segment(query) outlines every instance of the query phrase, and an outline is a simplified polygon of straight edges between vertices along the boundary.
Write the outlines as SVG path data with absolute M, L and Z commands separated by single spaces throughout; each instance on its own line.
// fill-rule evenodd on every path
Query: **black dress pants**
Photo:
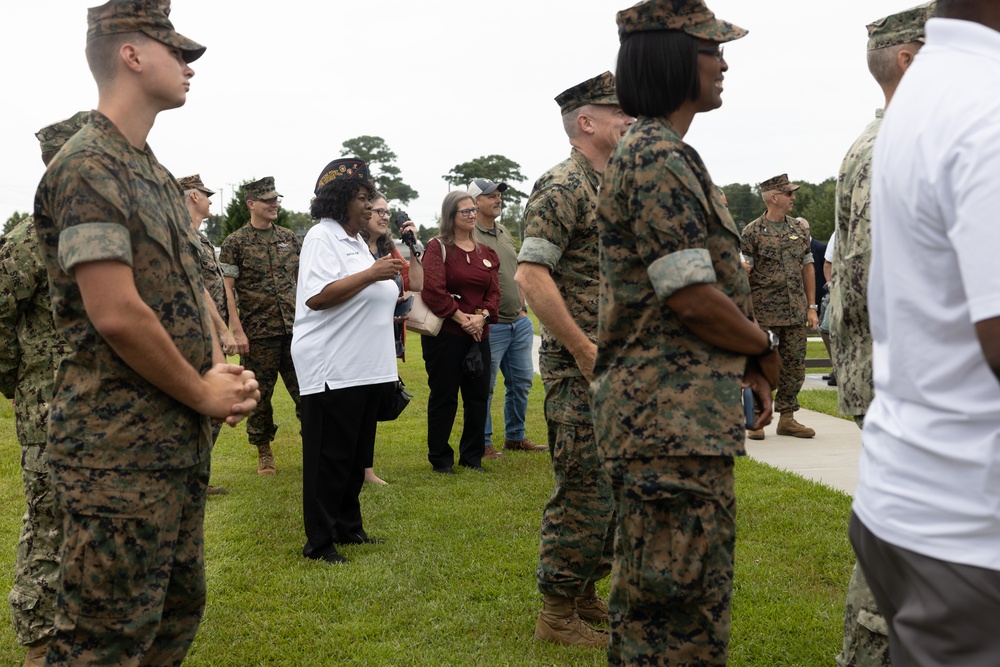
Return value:
M 454 465 L 454 450 L 448 443 L 457 411 L 459 390 L 461 392 L 464 409 L 463 429 L 459 445 L 459 464 L 472 467 L 481 465 L 484 449 L 484 436 L 489 394 L 490 368 L 490 349 L 488 338 L 476 343 L 470 336 L 441 333 L 435 337 L 423 337 L 422 346 L 430 393 L 428 404 L 428 460 L 434 468 L 446 468 Z M 472 345 L 478 345 L 482 355 L 484 369 L 477 378 L 464 377 L 463 362 Z
M 388 392 L 394 391 L 395 382 L 331 389 L 301 397 L 303 454 L 303 516 L 307 541 L 302 555 L 318 559 L 331 551 L 336 541 L 351 541 L 355 535 L 364 537 L 359 496 L 363 485 L 365 462 L 371 461 L 376 431 L 378 409 Z

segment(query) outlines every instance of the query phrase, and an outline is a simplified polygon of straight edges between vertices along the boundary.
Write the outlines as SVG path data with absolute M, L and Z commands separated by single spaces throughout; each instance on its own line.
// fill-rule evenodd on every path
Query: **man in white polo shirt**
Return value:
M 897 89 L 876 140 L 872 172 L 872 258 L 868 295 L 873 340 L 875 397 L 865 418 L 859 476 L 850 533 L 861 566 L 888 624 L 893 665 L 994 666 L 1000 663 L 1000 440 L 1000 277 L 994 258 L 1000 243 L 1000 187 L 1000 4 L 994 0 L 938 0 L 937 17 L 926 23 L 926 44 Z

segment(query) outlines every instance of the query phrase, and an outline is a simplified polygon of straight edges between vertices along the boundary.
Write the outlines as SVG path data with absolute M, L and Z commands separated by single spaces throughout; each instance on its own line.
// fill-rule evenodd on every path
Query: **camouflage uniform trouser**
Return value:
M 209 462 L 178 470 L 98 470 L 52 466 L 52 480 L 63 516 L 65 537 L 62 547 L 59 605 L 56 616 L 56 632 L 47 650 L 47 666 L 114 665 L 181 665 L 196 634 L 204 608 L 206 595 L 203 525 Z
M 847 593 L 844 622 L 844 636 L 842 652 L 836 657 L 837 667 L 887 667 L 891 665 L 886 621 L 879 611 L 876 601 L 859 566 L 855 563 Z
M 27 508 L 24 515 L 17 550 L 14 584 L 8 599 L 12 610 L 13 626 L 20 644 L 29 646 L 53 634 L 59 571 L 59 552 L 62 540 L 62 526 L 50 480 L 43 445 L 29 445 L 22 448 L 22 477 Z
M 734 466 L 732 456 L 693 456 L 607 461 L 617 502 L 618 535 L 609 601 L 611 634 L 607 652 L 609 665 L 723 666 L 727 664 L 735 545 L 735 519 Z
M 791 411 L 799 410 L 798 394 L 804 384 L 805 374 L 805 363 L 807 343 L 806 325 L 798 326 L 789 326 L 769 327 L 764 325 L 778 335 L 780 340 L 778 348 L 782 363 L 773 409 L 775 414 Z
M 580 596 L 588 585 L 606 577 L 611 572 L 615 531 L 614 502 L 610 480 L 598 454 L 592 426 L 588 385 L 582 376 L 546 381 L 545 414 L 548 426 L 548 441 L 553 463 L 554 489 L 542 515 L 539 560 L 536 572 L 539 591 L 543 594 L 571 597 Z
M 256 408 L 249 416 L 245 424 L 250 445 L 266 445 L 271 443 L 274 439 L 277 428 L 273 420 L 272 396 L 279 373 L 296 406 L 296 415 L 301 424 L 300 396 L 296 375 L 290 352 L 291 335 L 282 335 L 250 340 L 250 354 L 241 355 L 240 362 L 245 368 L 255 373 L 261 396 Z

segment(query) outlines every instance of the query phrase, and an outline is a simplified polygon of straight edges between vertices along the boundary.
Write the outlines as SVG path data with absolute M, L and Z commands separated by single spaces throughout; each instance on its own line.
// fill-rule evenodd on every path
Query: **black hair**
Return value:
M 313 199 L 310 205 L 310 214 L 313 219 L 330 218 L 342 223 L 346 223 L 348 205 L 360 192 L 364 191 L 371 197 L 375 192 L 374 184 L 368 180 L 346 179 L 337 179 L 323 187 Z
M 630 33 L 622 39 L 619 51 L 615 76 L 616 93 L 623 111 L 630 116 L 665 116 L 677 110 L 687 100 L 696 100 L 700 93 L 700 86 L 697 59 L 698 41 L 693 37 L 677 30 L 655 30 Z

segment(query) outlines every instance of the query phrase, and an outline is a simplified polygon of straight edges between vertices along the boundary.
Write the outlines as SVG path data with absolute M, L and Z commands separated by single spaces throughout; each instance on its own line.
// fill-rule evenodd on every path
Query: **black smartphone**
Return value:
M 745 418 L 745 422 L 746 428 L 751 430 L 754 429 L 754 399 L 751 387 L 745 387 L 743 390 L 743 403 Z
M 413 301 L 413 297 L 411 294 L 410 296 L 397 303 L 394 314 L 394 317 L 402 317 L 408 314 L 412 307 Z

